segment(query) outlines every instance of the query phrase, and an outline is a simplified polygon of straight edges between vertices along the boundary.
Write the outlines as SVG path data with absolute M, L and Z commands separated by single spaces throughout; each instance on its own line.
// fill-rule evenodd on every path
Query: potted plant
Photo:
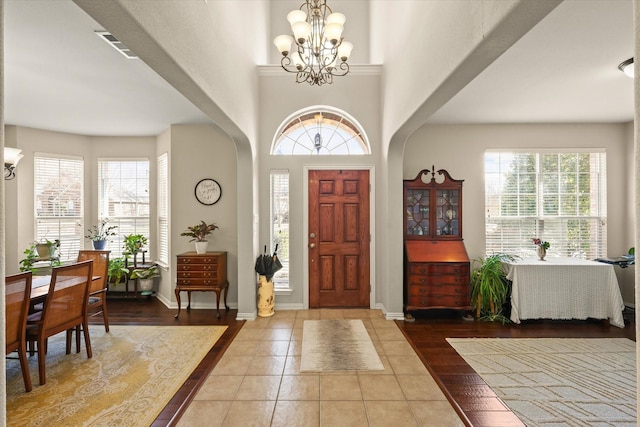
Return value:
M 511 322 L 503 313 L 503 307 L 507 301 L 509 293 L 509 281 L 507 280 L 504 262 L 516 260 L 514 256 L 503 253 L 499 253 L 474 260 L 474 268 L 471 273 L 470 281 L 471 289 L 471 299 L 472 305 L 476 310 L 476 317 L 491 321 L 501 321 L 503 324 Z
M 208 224 L 204 221 L 199 222 L 201 223 L 191 226 L 187 227 L 187 231 L 181 233 L 181 236 L 192 237 L 190 241 L 195 241 L 196 252 L 199 254 L 206 252 L 208 244 L 206 237 L 219 227 L 215 223 Z
M 93 248 L 97 250 L 102 250 L 105 248 L 106 244 L 110 237 L 116 235 L 115 231 L 119 226 L 107 226 L 109 220 L 106 218 L 101 220 L 98 224 L 94 225 L 87 230 L 87 235 L 84 237 L 92 241 Z
M 153 287 L 153 279 L 160 276 L 160 272 L 159 268 L 155 265 L 150 265 L 152 266 L 141 268 L 132 269 L 131 273 L 130 278 L 135 279 L 139 279 L 140 287 L 141 291 L 146 292 L 151 291 Z
M 126 267 L 126 261 L 124 257 L 117 257 L 109 260 L 108 275 L 108 280 L 117 287 L 130 272 Z
M 141 251 L 142 247 L 143 247 L 147 244 L 148 240 L 144 235 L 140 234 L 131 234 L 123 236 L 124 242 L 124 250 L 123 254 L 127 257 L 132 256 L 135 260 L 137 253 Z
M 61 264 L 58 252 L 60 245 L 60 241 L 56 239 L 53 241 L 46 240 L 43 242 L 32 242 L 27 249 L 23 252 L 25 254 L 25 258 L 20 261 L 20 271 L 30 271 L 34 274 L 38 274 L 39 269 L 35 267 L 35 263 L 42 261 L 49 261 L 49 266 L 52 267 L 57 266 Z

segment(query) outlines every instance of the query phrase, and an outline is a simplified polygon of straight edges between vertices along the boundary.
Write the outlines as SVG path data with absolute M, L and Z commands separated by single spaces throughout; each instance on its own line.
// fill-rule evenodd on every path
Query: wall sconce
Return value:
M 20 149 L 13 148 L 9 147 L 4 147 L 4 176 L 5 180 L 11 180 L 15 178 L 15 169 L 19 161 L 23 156 Z
M 618 68 L 623 72 L 629 77 L 633 78 L 634 76 L 634 58 L 630 58 L 626 60 L 619 64 Z

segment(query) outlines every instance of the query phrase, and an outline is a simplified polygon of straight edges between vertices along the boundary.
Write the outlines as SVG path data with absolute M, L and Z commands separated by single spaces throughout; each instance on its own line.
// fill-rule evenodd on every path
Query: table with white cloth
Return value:
M 511 320 L 515 323 L 528 319 L 608 319 L 612 325 L 624 328 L 623 314 L 624 304 L 613 265 L 575 258 L 548 257 L 543 261 L 536 258 L 524 258 L 506 263 L 507 279 L 512 280 L 511 303 Z

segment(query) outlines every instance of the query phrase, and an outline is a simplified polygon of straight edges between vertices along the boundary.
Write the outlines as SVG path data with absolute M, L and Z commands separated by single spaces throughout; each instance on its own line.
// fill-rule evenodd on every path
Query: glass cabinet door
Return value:
M 429 216 L 430 210 L 430 191 L 421 189 L 406 189 L 406 213 L 407 214 L 405 235 L 423 235 L 428 236 L 430 232 Z
M 436 235 L 441 236 L 460 236 L 460 217 L 459 204 L 460 194 L 459 190 L 436 190 L 436 210 L 435 214 L 436 222 Z

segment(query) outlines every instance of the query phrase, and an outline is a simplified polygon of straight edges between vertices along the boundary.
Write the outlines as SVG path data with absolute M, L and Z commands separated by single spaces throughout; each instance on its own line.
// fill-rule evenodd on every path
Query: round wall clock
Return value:
M 201 180 L 196 184 L 195 189 L 195 196 L 197 200 L 201 203 L 205 205 L 212 205 L 218 202 L 221 197 L 221 187 L 219 183 L 213 179 L 206 178 Z

